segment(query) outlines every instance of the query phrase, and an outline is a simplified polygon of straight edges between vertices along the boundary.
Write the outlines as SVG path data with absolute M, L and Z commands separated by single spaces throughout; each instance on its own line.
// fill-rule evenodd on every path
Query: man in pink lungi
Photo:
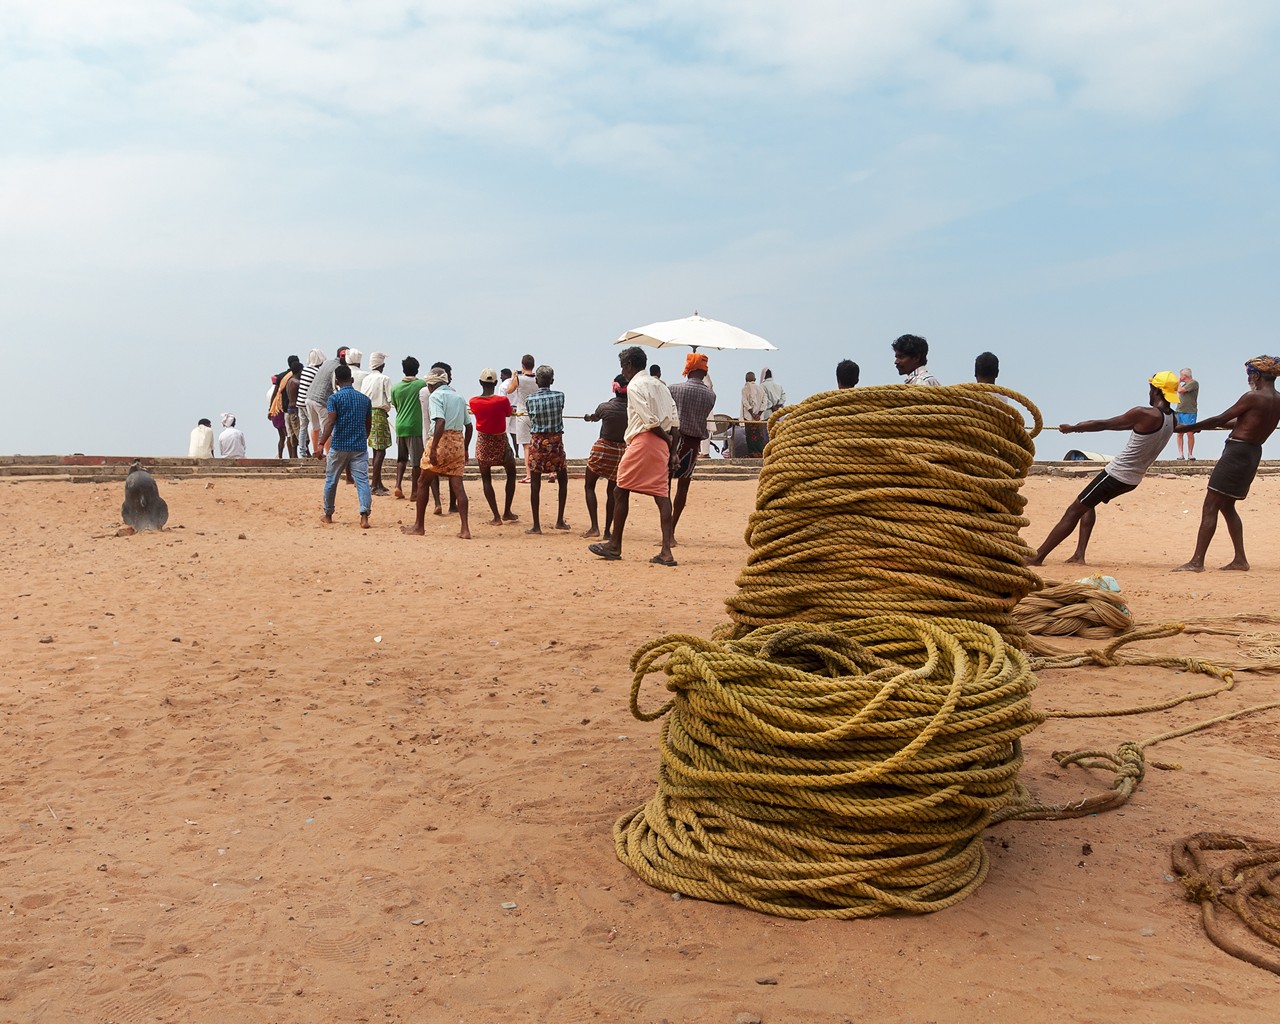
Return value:
M 677 564 L 671 552 L 672 534 L 672 508 L 669 492 L 669 482 L 676 460 L 679 418 L 675 403 L 666 385 L 658 378 L 644 373 L 647 363 L 646 355 L 639 346 L 630 346 L 619 354 L 622 376 L 627 379 L 627 427 L 624 437 L 628 445 L 617 470 L 614 524 L 610 541 L 589 545 L 589 551 L 607 560 L 619 560 L 622 555 L 623 532 L 628 514 L 630 493 L 634 492 L 653 496 L 659 511 L 662 533 L 662 550 L 649 561 L 671 567 Z

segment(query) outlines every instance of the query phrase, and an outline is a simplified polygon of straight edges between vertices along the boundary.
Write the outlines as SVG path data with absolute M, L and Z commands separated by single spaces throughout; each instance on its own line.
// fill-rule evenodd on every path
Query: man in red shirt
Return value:
M 494 369 L 486 368 L 480 374 L 481 395 L 472 397 L 469 404 L 476 421 L 477 439 L 475 452 L 485 496 L 493 515 L 490 525 L 518 521 L 518 516 L 511 511 L 516 488 L 516 466 L 514 454 L 507 438 L 506 424 L 513 411 L 513 405 L 505 394 L 494 394 L 499 375 Z M 500 516 L 490 471 L 496 466 L 502 466 L 506 472 L 505 510 Z

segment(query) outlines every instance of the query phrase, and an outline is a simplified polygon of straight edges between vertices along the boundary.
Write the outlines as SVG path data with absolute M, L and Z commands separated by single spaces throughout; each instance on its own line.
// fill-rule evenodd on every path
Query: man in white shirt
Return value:
M 211 421 L 206 418 L 202 418 L 198 422 L 197 427 L 193 429 L 190 436 L 188 458 L 212 458 L 214 454 L 214 434 L 211 427 Z
M 373 453 L 370 469 L 373 495 L 381 496 L 389 494 L 382 481 L 382 470 L 386 453 L 391 443 L 391 433 L 389 423 L 391 380 L 383 371 L 387 357 L 384 352 L 373 352 L 370 357 L 371 369 L 365 373 L 357 388 L 370 399 L 372 406 L 372 417 L 369 435 L 369 446 Z
M 229 413 L 224 413 L 221 418 L 221 422 L 224 428 L 218 439 L 219 453 L 223 458 L 246 458 L 246 441 L 244 433 L 236 428 L 236 417 Z
M 669 480 L 676 461 L 679 420 L 677 408 L 668 388 L 660 379 L 644 372 L 647 361 L 644 350 L 632 345 L 619 354 L 622 375 L 627 379 L 627 401 L 628 421 L 624 437 L 628 446 L 618 466 L 612 535 L 609 541 L 589 545 L 589 551 L 607 560 L 619 560 L 622 555 L 623 532 L 628 514 L 630 492 L 652 495 L 659 510 L 662 533 L 662 550 L 649 561 L 671 567 L 677 564 L 671 552 L 672 534 L 672 507 L 669 495 Z

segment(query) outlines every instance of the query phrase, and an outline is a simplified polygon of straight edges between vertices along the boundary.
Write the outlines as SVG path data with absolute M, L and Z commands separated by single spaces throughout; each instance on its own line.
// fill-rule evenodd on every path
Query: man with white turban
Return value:
M 372 416 L 368 441 L 373 453 L 371 465 L 372 493 L 378 497 L 389 494 L 382 481 L 382 470 L 386 453 L 391 443 L 391 434 L 389 422 L 390 398 L 392 380 L 383 372 L 388 354 L 374 351 L 370 356 L 371 369 L 366 371 L 358 389 L 371 400 Z M 348 360 L 352 354 L 348 351 Z
M 224 429 L 218 438 L 219 452 L 222 458 L 246 458 L 246 440 L 243 432 L 236 428 L 236 417 L 230 413 L 223 413 L 221 419 L 221 424 Z

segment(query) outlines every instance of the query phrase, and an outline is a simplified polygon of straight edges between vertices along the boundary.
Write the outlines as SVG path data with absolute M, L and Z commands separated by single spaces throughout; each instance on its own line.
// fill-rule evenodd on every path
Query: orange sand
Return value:
M 528 538 L 521 528 L 483 525 L 479 487 L 472 485 L 474 542 L 454 540 L 455 524 L 429 517 L 427 538 L 400 536 L 408 503 L 376 500 L 372 531 L 357 530 L 353 492 L 340 490 L 336 526 L 318 526 L 319 481 L 160 481 L 172 528 L 160 534 L 115 538 L 122 485 L 3 484 L 3 728 L 0 785 L 5 924 L 0 946 L 0 1021 L 672 1021 L 730 1022 L 746 1011 L 767 1021 L 1274 1021 L 1280 980 L 1213 948 L 1169 873 L 1169 844 L 1195 830 L 1241 831 L 1280 840 L 1280 722 L 1274 713 L 1164 744 L 1155 756 L 1184 770 L 1151 772 L 1128 808 L 1093 819 L 1004 825 L 990 831 L 991 877 L 969 902 L 939 915 L 848 923 L 783 921 L 651 890 L 614 859 L 612 821 L 654 791 L 658 725 L 635 722 L 626 709 L 629 652 L 664 631 L 711 632 L 746 554 L 741 534 L 755 484 L 695 481 L 674 570 L 648 564 L 658 529 L 651 502 L 635 501 L 625 561 L 606 564 L 586 553 L 579 481 L 572 481 L 571 533 Z M 1119 578 L 1140 622 L 1256 611 L 1277 614 L 1279 480 L 1262 479 L 1244 510 L 1254 573 L 1175 575 L 1166 570 L 1189 557 L 1205 479 L 1154 479 L 1100 512 L 1091 563 Z M 1234 694 L 1140 719 L 1050 723 L 1028 740 L 1025 780 L 1043 798 L 1065 801 L 1106 784 L 1048 760 L 1052 749 L 1114 744 L 1274 697 L 1275 676 L 1243 675 Z M 1038 702 L 1052 708 L 1136 703 L 1201 687 L 1206 680 L 1163 670 L 1044 672 Z M 1037 544 L 1081 482 L 1036 477 L 1027 485 Z M 1233 640 L 1199 636 L 1169 641 L 1168 651 L 1235 658 Z M 1049 559 L 1048 578 L 1074 577 L 1060 565 L 1069 544 Z M 1221 534 L 1209 564 L 1230 558 Z

